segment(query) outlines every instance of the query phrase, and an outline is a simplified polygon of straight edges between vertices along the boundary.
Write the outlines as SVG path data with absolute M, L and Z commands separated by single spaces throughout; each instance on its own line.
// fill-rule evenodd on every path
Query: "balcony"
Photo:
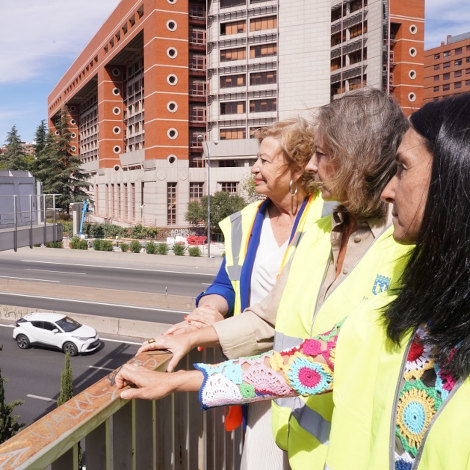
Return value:
M 157 401 L 145 401 L 141 400 L 127 401 L 120 399 L 115 383 L 117 369 L 50 413 L 44 416 L 12 438 L 0 445 L 0 466 L 1 470 L 40 469 L 63 470 L 79 469 L 79 454 L 83 455 L 82 465 L 86 465 L 86 470 L 125 469 L 141 470 L 146 469 L 182 470 L 201 469 L 236 469 L 240 466 L 242 435 L 241 429 L 228 433 L 223 430 L 224 408 L 202 412 L 196 394 L 176 394 Z M 165 370 L 170 354 L 163 352 L 152 352 L 133 358 L 130 362 L 154 370 Z M 222 358 L 212 350 L 204 350 L 201 354 L 195 351 L 189 354 L 182 366 L 188 369 L 193 362 L 214 362 Z

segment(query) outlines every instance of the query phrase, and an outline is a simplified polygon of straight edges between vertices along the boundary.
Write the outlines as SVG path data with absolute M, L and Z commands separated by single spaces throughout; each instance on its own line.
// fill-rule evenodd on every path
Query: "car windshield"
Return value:
M 64 318 L 57 321 L 56 323 L 63 331 L 67 332 L 71 332 L 77 329 L 81 326 L 81 324 L 74 320 L 68 317 L 64 317 Z

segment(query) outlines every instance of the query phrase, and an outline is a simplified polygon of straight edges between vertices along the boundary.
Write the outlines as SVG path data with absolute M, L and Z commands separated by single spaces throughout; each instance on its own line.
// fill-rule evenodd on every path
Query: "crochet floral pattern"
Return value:
M 318 394 L 332 389 L 332 384 L 333 378 L 331 372 L 327 366 L 322 364 L 316 363 L 308 357 L 296 353 L 289 359 L 289 367 L 286 373 L 290 386 L 299 394 L 304 396 Z
M 400 439 L 405 451 L 416 457 L 420 445 L 426 431 L 431 421 L 442 402 L 437 393 L 435 388 L 431 387 L 426 387 L 419 379 L 413 383 L 406 382 L 401 392 L 398 403 L 396 422 L 397 420 L 396 434 Z
M 329 332 L 312 339 L 306 339 L 298 346 L 280 352 L 272 351 L 260 355 L 228 361 L 215 365 L 195 364 L 196 368 L 203 372 L 204 380 L 200 392 L 200 398 L 204 409 L 214 406 L 252 402 L 261 400 L 266 396 L 273 398 L 318 394 L 331 391 L 333 386 L 334 354 L 339 327 L 339 323 Z
M 405 380 L 416 379 L 420 379 L 425 371 L 433 367 L 433 363 L 431 351 L 431 347 L 425 344 L 423 340 L 425 333 L 424 328 L 418 328 L 409 350 L 407 361 L 405 366 L 404 377 Z

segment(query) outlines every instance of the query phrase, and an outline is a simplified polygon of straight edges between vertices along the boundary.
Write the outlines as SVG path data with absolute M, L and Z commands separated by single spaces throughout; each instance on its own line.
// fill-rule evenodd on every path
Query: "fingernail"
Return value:
M 189 319 L 187 320 L 188 324 L 191 323 L 191 320 Z
M 188 317 L 188 315 L 186 315 L 185 314 L 184 319 L 187 319 Z
M 171 332 L 169 333 L 167 334 L 169 335 L 173 335 L 175 333 Z
M 120 396 L 122 399 L 127 399 L 127 394 L 125 391 L 121 393 Z
M 199 346 L 198 345 L 197 349 L 199 352 L 203 351 L 203 347 Z

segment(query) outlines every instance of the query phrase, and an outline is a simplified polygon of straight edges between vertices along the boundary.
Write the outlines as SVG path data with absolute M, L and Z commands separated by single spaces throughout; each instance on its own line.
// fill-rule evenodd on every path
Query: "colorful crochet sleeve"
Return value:
M 301 395 L 305 396 L 325 393 L 331 391 L 333 386 L 334 354 L 340 323 L 329 332 L 311 339 L 307 339 L 298 346 L 281 352 L 271 351 L 260 355 L 225 361 L 214 365 L 199 363 L 194 366 L 204 374 L 204 380 L 199 395 L 203 409 L 217 406 L 256 402 L 262 400 Z

